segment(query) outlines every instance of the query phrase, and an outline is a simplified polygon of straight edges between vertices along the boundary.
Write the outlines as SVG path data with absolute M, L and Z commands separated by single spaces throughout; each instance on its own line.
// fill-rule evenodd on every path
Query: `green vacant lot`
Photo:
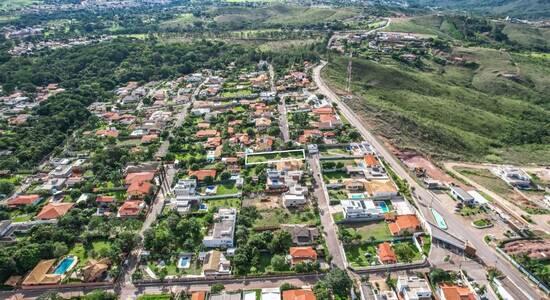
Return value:
M 476 62 L 480 66 L 471 68 L 451 65 L 443 66 L 427 61 L 425 70 L 405 66 L 391 60 L 379 63 L 360 58 L 353 59 L 352 90 L 357 97 L 347 101 L 348 105 L 372 126 L 377 133 L 387 138 L 401 148 L 414 149 L 438 158 L 499 161 L 540 163 L 550 161 L 550 104 L 547 100 L 550 84 L 550 61 L 528 56 L 512 57 L 507 53 L 485 48 L 455 48 L 454 52 Z M 346 83 L 348 58 L 336 57 L 323 71 L 323 76 L 333 86 L 343 89 Z M 517 73 L 516 65 L 520 72 L 517 80 L 506 79 L 502 74 Z
M 270 161 L 273 161 L 289 159 L 301 159 L 301 160 L 305 159 L 303 150 L 292 150 L 287 152 L 288 151 L 282 152 L 276 151 L 267 153 L 253 154 L 248 154 L 246 160 L 247 164 L 266 163 Z

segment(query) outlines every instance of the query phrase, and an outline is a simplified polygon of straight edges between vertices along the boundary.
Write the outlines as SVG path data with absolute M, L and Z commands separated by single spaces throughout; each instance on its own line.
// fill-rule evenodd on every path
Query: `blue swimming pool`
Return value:
M 208 210 L 208 205 L 203 203 L 202 202 L 199 206 L 199 210 Z
M 67 272 L 67 271 L 73 264 L 76 258 L 72 256 L 67 256 L 69 257 L 65 257 L 58 265 L 55 269 L 53 273 L 54 274 L 58 275 L 62 275 Z
M 388 206 L 385 202 L 377 202 L 375 203 L 376 205 L 382 213 L 386 213 L 390 211 L 389 207 Z
M 365 199 L 365 195 L 364 194 L 356 193 L 354 194 L 349 194 L 350 199 L 355 200 L 361 199 Z
M 438 227 L 441 229 L 445 230 L 448 228 L 446 223 L 442 216 L 435 210 L 432 207 L 431 209 L 432 215 L 433 215 Z
M 183 269 L 189 268 L 190 267 L 191 257 L 189 256 L 181 256 L 178 261 L 178 268 Z

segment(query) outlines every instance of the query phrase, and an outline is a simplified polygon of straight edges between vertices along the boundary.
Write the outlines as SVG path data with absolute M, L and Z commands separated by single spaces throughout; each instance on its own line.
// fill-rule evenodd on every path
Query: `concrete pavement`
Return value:
M 414 180 L 407 170 L 401 163 L 365 126 L 348 106 L 343 102 L 339 98 L 325 83 L 322 79 L 320 74 L 322 69 L 328 62 L 323 62 L 313 69 L 313 79 L 319 88 L 319 92 L 323 93 L 328 99 L 337 104 L 343 114 L 348 120 L 376 150 L 381 157 L 388 163 L 398 176 L 407 181 L 422 201 L 429 201 L 423 204 L 429 203 L 442 215 L 452 233 L 470 242 L 477 250 L 477 256 L 489 265 L 495 265 L 517 285 L 523 287 L 524 294 L 532 299 L 543 299 L 543 296 L 538 289 L 523 277 L 519 271 L 498 254 L 484 242 L 482 237 L 470 227 L 465 227 L 461 225 L 451 208 L 442 206 L 436 196 L 431 192 Z M 419 205 L 418 207 L 423 210 L 425 216 L 432 215 L 427 205 Z

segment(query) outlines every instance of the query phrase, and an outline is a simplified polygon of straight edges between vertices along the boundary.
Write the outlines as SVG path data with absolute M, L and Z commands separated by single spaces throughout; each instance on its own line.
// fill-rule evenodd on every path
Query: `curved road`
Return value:
M 455 235 L 470 242 L 477 250 L 478 257 L 483 260 L 486 264 L 495 266 L 508 276 L 509 279 L 525 293 L 526 298 L 531 299 L 545 299 L 541 292 L 504 258 L 500 256 L 489 246 L 483 241 L 483 237 L 471 227 L 464 227 L 462 222 L 459 221 L 451 208 L 443 206 L 435 195 L 417 182 L 409 173 L 408 171 L 394 155 L 369 131 L 355 114 L 325 83 L 321 77 L 321 70 L 328 62 L 322 61 L 313 71 L 313 78 L 319 88 L 319 92 L 338 105 L 342 113 L 348 120 L 376 150 L 381 157 L 388 163 L 398 176 L 407 181 L 414 190 L 418 198 L 416 202 L 422 204 L 417 206 L 423 210 L 425 217 L 432 216 L 428 206 L 431 206 L 441 214 L 447 223 L 450 232 Z

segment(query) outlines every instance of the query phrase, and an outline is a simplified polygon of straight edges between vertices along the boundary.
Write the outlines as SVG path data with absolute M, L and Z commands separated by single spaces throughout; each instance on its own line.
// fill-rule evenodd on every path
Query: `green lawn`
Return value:
M 11 217 L 12 222 L 16 223 L 17 222 L 24 222 L 32 220 L 34 214 L 12 214 Z
M 332 199 L 343 200 L 348 199 L 348 193 L 344 190 L 330 190 L 328 191 L 330 199 Z
M 368 241 L 372 238 L 379 241 L 384 240 L 391 240 L 393 237 L 390 232 L 388 225 L 385 221 L 378 221 L 380 222 L 365 224 L 353 224 L 339 225 L 343 228 L 347 228 L 345 229 L 350 230 L 355 234 L 358 233 L 361 235 L 361 241 Z
M 241 206 L 241 200 L 238 198 L 229 198 L 225 199 L 221 199 L 207 200 L 203 202 L 207 205 L 209 210 L 212 210 L 216 208 L 235 208 L 239 209 Z
M 331 182 L 340 180 L 350 178 L 348 174 L 346 172 L 340 171 L 336 171 L 338 172 L 323 172 L 323 178 L 326 183 L 330 183 Z
M 170 294 L 160 294 L 156 295 L 146 294 L 144 295 L 142 295 L 137 298 L 139 300 L 168 300 L 172 299 Z
M 327 149 L 322 149 L 321 148 L 320 153 L 322 157 L 325 156 L 329 157 L 331 156 L 335 156 L 350 155 L 351 153 L 344 149 L 340 148 L 325 148 Z
M 334 220 L 334 222 L 338 222 L 344 220 L 344 214 L 342 212 L 338 212 L 333 214 L 332 215 L 332 216 Z
M 379 264 L 377 256 L 377 252 L 375 244 L 364 244 L 362 245 L 348 245 L 344 246 L 346 257 L 348 261 L 352 267 L 366 267 L 374 265 Z
M 221 185 L 218 185 L 217 188 L 216 195 L 220 195 L 235 194 L 239 192 L 239 189 L 234 185 L 236 184 L 225 184 Z

